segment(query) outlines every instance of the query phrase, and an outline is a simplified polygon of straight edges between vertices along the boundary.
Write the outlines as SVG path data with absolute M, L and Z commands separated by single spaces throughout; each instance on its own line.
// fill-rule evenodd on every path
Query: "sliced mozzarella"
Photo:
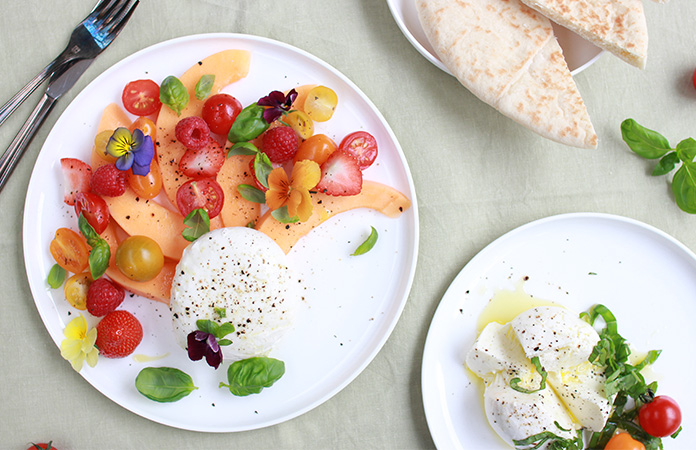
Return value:
M 561 307 L 546 306 L 533 308 L 517 316 L 510 324 L 526 355 L 530 359 L 538 357 L 543 368 L 548 371 L 558 371 L 576 366 L 588 360 L 588 358 L 599 339 L 597 332 L 593 327 L 569 311 Z

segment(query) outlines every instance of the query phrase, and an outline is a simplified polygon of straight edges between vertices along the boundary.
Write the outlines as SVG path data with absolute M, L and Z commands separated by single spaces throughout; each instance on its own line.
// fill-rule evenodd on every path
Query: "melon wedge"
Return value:
M 226 159 L 226 160 L 217 176 L 217 180 L 221 186 L 224 192 L 224 200 L 223 207 L 219 215 L 225 227 L 245 226 L 251 222 L 255 222 L 259 219 L 261 211 L 261 205 L 247 200 L 241 197 L 236 187 L 240 184 L 245 184 L 254 185 L 255 179 L 249 166 L 253 156 L 239 155 L 235 155 Z
M 290 224 L 280 223 L 271 216 L 269 210 L 257 221 L 256 229 L 270 236 L 287 254 L 300 238 L 334 215 L 357 208 L 370 208 L 392 218 L 397 217 L 411 206 L 411 202 L 404 194 L 389 186 L 373 181 L 364 181 L 362 190 L 358 195 L 335 197 L 320 193 L 312 195 L 314 207 L 312 215 L 307 221 Z
M 103 111 L 95 136 L 103 131 L 110 130 L 114 130 L 120 127 L 129 127 L 132 123 L 129 117 L 123 109 L 118 105 L 114 103 L 110 103 Z M 99 155 L 95 146 L 93 146 L 90 161 L 93 171 L 99 167 L 109 163 Z

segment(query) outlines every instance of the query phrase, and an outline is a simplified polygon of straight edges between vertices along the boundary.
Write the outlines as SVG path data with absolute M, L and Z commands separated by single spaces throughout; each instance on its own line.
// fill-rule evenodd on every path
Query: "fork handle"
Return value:
M 40 101 L 27 119 L 10 145 L 0 159 L 0 191 L 3 189 L 10 175 L 33 137 L 43 123 L 55 103 L 56 99 L 44 94 Z
M 58 57 L 50 63 L 20 90 L 4 105 L 0 109 L 0 125 L 31 95 L 49 76 L 57 65 L 58 63 Z

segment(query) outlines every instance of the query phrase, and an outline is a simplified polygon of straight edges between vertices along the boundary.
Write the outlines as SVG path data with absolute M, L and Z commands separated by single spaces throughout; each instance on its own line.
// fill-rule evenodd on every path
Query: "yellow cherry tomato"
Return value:
M 312 120 L 306 113 L 296 110 L 289 113 L 284 119 L 284 120 L 298 135 L 303 140 L 311 137 L 314 132 L 314 125 Z
M 120 271 L 127 277 L 135 281 L 148 281 L 156 277 L 160 272 L 164 263 L 164 259 L 162 251 L 157 242 L 146 236 L 137 235 L 129 237 L 119 244 L 115 256 L 115 262 Z
M 90 272 L 82 272 L 84 273 L 79 273 L 72 276 L 65 282 L 64 289 L 64 294 L 68 302 L 75 308 L 79 310 L 86 310 L 87 306 L 86 304 L 87 292 L 89 287 L 93 281 Z
M 304 106 L 304 110 L 312 120 L 320 122 L 328 121 L 332 117 L 338 102 L 337 94 L 331 89 L 325 86 L 317 86 L 310 90 L 305 100 Z
M 622 432 L 613 436 L 609 441 L 603 450 L 645 450 L 645 446 L 640 442 L 631 437 L 629 433 Z
M 115 130 L 104 130 L 96 135 L 94 142 L 95 150 L 99 157 L 109 163 L 114 163 L 118 159 L 111 155 L 106 151 L 106 147 L 109 140 L 113 134 Z

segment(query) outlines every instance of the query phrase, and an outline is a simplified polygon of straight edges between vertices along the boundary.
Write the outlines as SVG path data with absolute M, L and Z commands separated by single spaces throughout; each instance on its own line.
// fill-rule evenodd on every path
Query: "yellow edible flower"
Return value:
M 64 331 L 65 338 L 61 344 L 61 356 L 70 362 L 74 370 L 80 371 L 85 360 L 90 367 L 94 367 L 97 362 L 99 352 L 95 345 L 97 334 L 96 327 L 88 331 L 87 322 L 83 315 L 80 315 L 69 322 Z

